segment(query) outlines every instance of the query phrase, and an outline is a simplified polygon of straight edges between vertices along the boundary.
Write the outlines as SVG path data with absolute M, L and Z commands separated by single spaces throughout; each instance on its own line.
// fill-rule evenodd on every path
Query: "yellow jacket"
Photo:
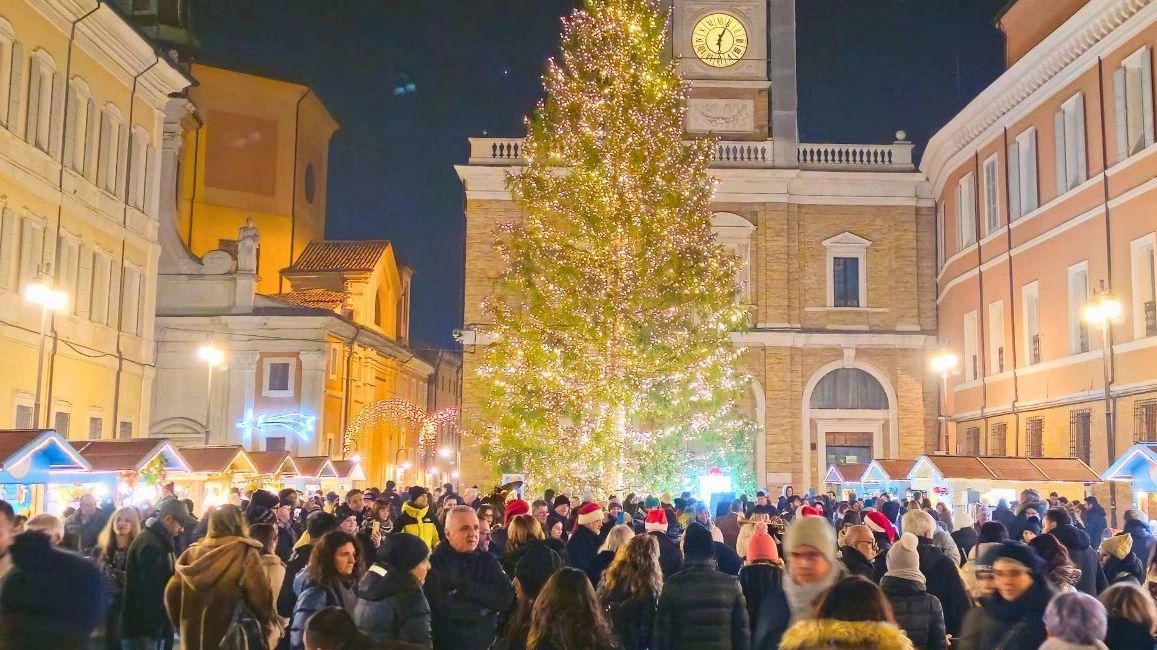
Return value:
M 429 505 L 420 508 L 408 501 L 402 504 L 402 513 L 398 520 L 395 530 L 415 535 L 424 541 L 432 551 L 438 544 L 442 536 L 439 524 L 435 518 L 429 514 Z

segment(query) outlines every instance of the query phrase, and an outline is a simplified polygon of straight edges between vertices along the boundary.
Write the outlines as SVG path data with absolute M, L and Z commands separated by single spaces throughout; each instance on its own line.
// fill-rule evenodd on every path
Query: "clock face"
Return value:
M 733 65 L 742 59 L 748 48 L 748 35 L 745 25 L 737 18 L 727 13 L 713 13 L 705 16 L 696 23 L 692 33 L 692 45 L 697 57 L 706 64 L 714 67 L 723 68 Z

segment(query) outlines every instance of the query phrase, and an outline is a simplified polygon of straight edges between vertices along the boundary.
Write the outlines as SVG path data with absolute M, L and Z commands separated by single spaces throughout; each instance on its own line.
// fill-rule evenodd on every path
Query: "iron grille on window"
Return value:
M 1030 364 L 1036 364 L 1041 362 L 1041 343 L 1039 334 L 1034 334 L 1031 339 Z
M 961 452 L 964 455 L 978 456 L 980 451 L 979 449 L 980 429 L 977 427 L 970 427 L 966 429 Z
M 1078 349 L 1077 352 L 1080 353 L 1088 352 L 1090 350 L 1089 329 L 1088 324 L 1081 322 L 1078 329 L 1079 333 Z
M 1146 336 L 1153 336 L 1157 335 L 1157 301 L 1146 301 L 1143 307 L 1145 322 Z
M 1157 399 L 1147 399 L 1136 402 L 1134 408 L 1135 419 L 1134 432 L 1135 442 L 1152 442 L 1157 441 Z
M 1091 418 L 1089 409 L 1070 411 L 1070 456 L 1081 459 L 1086 463 L 1090 463 L 1091 453 L 1091 447 L 1090 432 Z
M 989 439 L 988 454 L 994 456 L 1007 456 L 1007 423 L 996 423 L 990 428 Z
M 15 411 L 15 416 L 14 429 L 31 429 L 34 423 L 33 408 L 31 405 L 17 405 Z
M 997 373 L 1004 373 L 1004 347 L 1000 345 L 997 349 Z
M 1026 420 L 1026 455 L 1029 457 L 1043 457 L 1043 417 L 1033 417 Z

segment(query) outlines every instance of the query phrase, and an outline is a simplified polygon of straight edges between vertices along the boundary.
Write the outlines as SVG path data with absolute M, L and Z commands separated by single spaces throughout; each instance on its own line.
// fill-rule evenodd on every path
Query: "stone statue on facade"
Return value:
M 252 217 L 246 219 L 246 224 L 239 229 L 237 244 L 237 268 L 239 272 L 246 272 L 255 273 L 257 269 L 257 254 L 259 243 L 259 231 L 254 225 Z

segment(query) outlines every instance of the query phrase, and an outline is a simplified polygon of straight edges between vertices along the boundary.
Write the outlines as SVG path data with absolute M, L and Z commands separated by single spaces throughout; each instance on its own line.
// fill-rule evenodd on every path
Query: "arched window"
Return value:
M 374 297 L 374 324 L 380 327 L 382 323 L 382 308 L 380 291 L 376 291 Z
M 889 403 L 887 394 L 877 379 L 867 372 L 858 368 L 838 368 L 825 375 L 816 385 L 811 395 L 810 408 L 818 409 L 889 410 Z
M 736 286 L 742 302 L 747 303 L 751 301 L 752 287 L 752 279 L 750 271 L 751 263 L 751 240 L 755 227 L 748 221 L 742 217 L 733 213 L 721 212 L 712 215 L 712 229 L 716 236 L 718 242 L 726 247 L 740 259 L 740 267 L 735 277 Z

